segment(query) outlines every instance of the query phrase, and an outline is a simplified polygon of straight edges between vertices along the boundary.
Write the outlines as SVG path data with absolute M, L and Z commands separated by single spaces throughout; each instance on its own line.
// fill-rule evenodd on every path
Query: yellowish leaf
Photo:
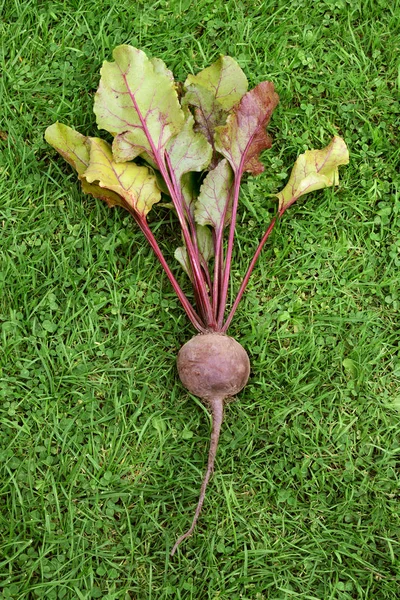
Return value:
M 113 159 L 111 147 L 107 142 L 98 138 L 89 138 L 90 148 L 90 160 L 89 165 L 83 176 L 88 183 L 97 183 L 100 187 L 115 192 L 118 196 L 115 201 L 108 201 L 109 206 L 116 205 L 122 206 L 131 212 L 135 212 L 143 217 L 147 215 L 154 203 L 159 202 L 161 193 L 157 185 L 155 176 L 151 174 L 148 168 L 144 166 L 139 166 L 134 163 L 116 163 Z
M 327 187 L 338 185 L 339 181 L 339 175 L 338 166 L 348 164 L 349 160 L 349 155 L 347 147 L 343 139 L 339 137 L 335 136 L 326 148 L 319 150 L 309 150 L 299 156 L 296 161 L 293 168 L 288 182 L 284 189 L 277 194 L 279 201 L 279 211 L 281 213 L 303 195 L 310 192 Z
M 61 123 L 57 122 L 47 128 L 44 135 L 46 141 L 61 154 L 66 161 L 81 175 L 86 169 L 89 163 L 89 146 L 87 141 L 87 137 L 83 135 L 71 128 Z
M 95 197 L 106 201 L 109 206 L 120 205 L 122 200 L 116 193 L 110 190 L 103 189 L 95 183 L 90 183 L 86 181 L 83 175 L 88 167 L 90 158 L 90 145 L 89 138 L 62 123 L 56 122 L 47 128 L 45 132 L 45 138 L 48 143 L 60 153 L 63 157 L 77 172 L 84 193 L 89 194 Z

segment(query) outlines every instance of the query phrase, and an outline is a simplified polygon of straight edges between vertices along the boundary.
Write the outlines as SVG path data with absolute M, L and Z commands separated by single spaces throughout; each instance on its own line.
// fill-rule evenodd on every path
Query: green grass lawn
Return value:
M 209 600 L 395 600 L 400 586 L 400 374 L 399 279 L 400 268 L 399 85 L 399 2 L 382 0 L 196 0 L 54 0 L 3 0 L 0 4 L 0 336 L 0 599 Z M 252 86 L 265 79 L 273 79 L 281 100 L 270 125 L 275 144 L 263 156 L 266 172 L 243 183 L 232 288 L 234 292 L 275 205 L 270 196 L 284 185 L 296 156 L 307 148 L 323 148 L 336 133 L 349 145 L 351 164 L 341 169 L 341 187 L 314 193 L 291 208 L 267 244 L 230 331 L 248 350 L 252 364 L 250 384 L 227 409 L 215 470 L 197 530 L 171 560 L 168 554 L 177 536 L 190 525 L 207 456 L 210 422 L 206 409 L 180 386 L 175 369 L 176 352 L 193 332 L 167 280 L 130 216 L 82 194 L 69 166 L 43 141 L 44 128 L 58 119 L 86 134 L 97 134 L 92 105 L 102 63 L 120 43 L 130 43 L 165 61 L 179 80 L 207 66 L 222 53 L 236 57 Z M 183 285 L 187 284 L 172 256 L 180 235 L 169 211 L 156 207 L 149 221 Z

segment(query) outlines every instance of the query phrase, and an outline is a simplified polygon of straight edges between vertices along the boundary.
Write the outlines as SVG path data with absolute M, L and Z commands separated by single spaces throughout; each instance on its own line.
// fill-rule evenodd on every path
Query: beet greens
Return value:
M 104 62 L 94 104 L 98 128 L 106 130 L 113 138 L 112 144 L 95 137 L 87 137 L 58 122 L 46 129 L 45 138 L 77 172 L 83 191 L 103 200 L 110 206 L 121 206 L 130 212 L 162 265 L 192 325 L 199 334 L 183 346 L 178 356 L 178 370 L 184 386 L 206 402 L 213 416 L 213 427 L 208 466 L 194 520 L 188 532 L 179 538 L 172 551 L 193 531 L 203 503 L 206 486 L 213 466 L 223 414 L 223 401 L 239 392 L 246 384 L 249 373 L 248 357 L 244 349 L 226 334 L 259 255 L 275 224 L 298 198 L 311 191 L 338 184 L 338 166 L 348 163 L 348 151 L 343 140 L 336 136 L 323 150 L 310 150 L 299 156 L 286 186 L 277 196 L 279 203 L 277 212 L 259 243 L 228 314 L 226 312 L 241 180 L 244 174 L 258 175 L 265 169 L 259 158 L 261 152 L 271 146 L 271 138 L 265 131 L 278 100 L 273 83 L 265 80 L 249 91 L 246 77 L 234 58 L 223 56 L 198 74 L 188 76 L 183 86 L 178 86 L 162 60 L 148 58 L 144 52 L 123 44 L 113 51 L 114 62 Z M 147 221 L 148 212 L 161 200 L 163 194 L 175 212 L 182 232 L 183 244 L 175 250 L 175 257 L 189 277 L 193 288 L 194 306 L 188 299 L 167 262 Z

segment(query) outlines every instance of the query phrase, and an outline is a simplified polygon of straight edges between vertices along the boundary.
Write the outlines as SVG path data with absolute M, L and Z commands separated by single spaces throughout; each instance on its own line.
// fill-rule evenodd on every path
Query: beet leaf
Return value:
M 157 164 L 162 161 L 166 146 L 171 137 L 179 133 L 185 120 L 171 74 L 160 60 L 156 62 L 149 60 L 144 52 L 126 45 L 116 47 L 113 53 L 114 62 L 104 62 L 101 71 L 100 85 L 95 96 L 94 109 L 99 129 L 104 129 L 114 136 L 113 153 L 117 162 L 131 160 L 145 151 Z M 123 156 L 120 155 L 120 146 L 123 142 Z M 130 154 L 126 151 L 131 146 Z
M 321 150 L 309 150 L 299 156 L 296 161 L 293 168 L 288 182 L 285 188 L 277 195 L 279 202 L 279 211 L 281 214 L 295 202 L 300 197 L 307 193 L 327 187 L 338 185 L 339 181 L 338 166 L 348 164 L 349 160 L 349 155 L 345 142 L 339 137 L 334 137 L 328 146 Z
M 315 190 L 338 185 L 339 181 L 338 167 L 349 163 L 349 155 L 347 147 L 342 138 L 335 136 L 324 149 L 307 151 L 299 156 L 295 163 L 288 182 L 284 189 L 276 195 L 279 201 L 278 214 L 272 220 L 266 232 L 261 240 L 248 268 L 230 312 L 221 330 L 226 332 L 230 324 L 244 292 L 254 267 L 263 247 L 273 230 L 278 218 L 282 217 L 285 211 L 300 197 Z
M 195 126 L 196 131 L 202 132 L 214 150 L 210 167 L 215 168 L 220 158 L 215 148 L 214 136 L 216 127 L 225 124 L 228 115 L 233 106 L 238 103 L 247 90 L 248 85 L 247 78 L 236 61 L 228 56 L 221 56 L 215 63 L 197 74 L 188 76 L 184 85 L 186 92 L 182 100 L 183 106 L 189 106 L 194 110 Z
M 193 116 L 189 113 L 181 131 L 172 139 L 167 148 L 168 164 L 173 181 L 180 187 L 182 175 L 189 172 L 201 172 L 205 170 L 210 163 L 212 156 L 212 147 L 201 133 L 197 133 L 193 130 L 194 122 Z

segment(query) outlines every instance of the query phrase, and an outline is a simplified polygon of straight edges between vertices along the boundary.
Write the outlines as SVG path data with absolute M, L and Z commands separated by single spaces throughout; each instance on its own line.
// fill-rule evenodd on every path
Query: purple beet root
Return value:
M 203 504 L 207 485 L 213 470 L 220 432 L 223 419 L 224 402 L 241 391 L 248 381 L 250 370 L 250 362 L 246 351 L 238 342 L 231 337 L 218 333 L 197 335 L 184 345 L 178 353 L 177 364 L 178 372 L 183 385 L 193 394 L 201 398 L 210 410 L 212 417 L 212 429 L 207 468 L 201 487 L 199 500 L 191 526 L 188 531 L 179 537 L 171 552 L 171 557 L 182 542 L 193 533 L 196 524 Z

